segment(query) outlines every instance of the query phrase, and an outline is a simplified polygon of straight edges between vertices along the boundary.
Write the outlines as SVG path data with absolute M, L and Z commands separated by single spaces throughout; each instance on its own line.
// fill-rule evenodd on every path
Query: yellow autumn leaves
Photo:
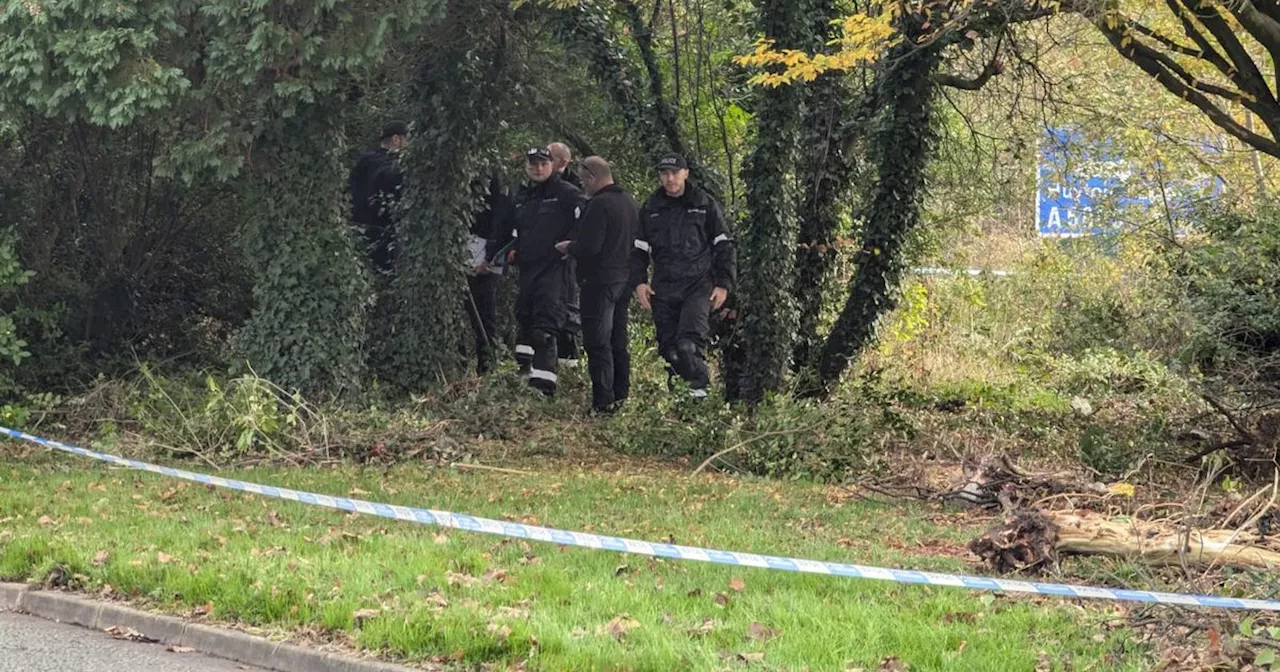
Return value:
M 874 16 L 859 13 L 850 15 L 838 20 L 842 36 L 829 44 L 839 48 L 832 54 L 810 54 L 796 49 L 777 49 L 775 40 L 760 39 L 752 52 L 735 58 L 735 62 L 743 66 L 762 70 L 751 78 L 751 83 L 771 87 L 786 85 L 799 81 L 810 82 L 826 71 L 848 69 L 873 61 L 899 38 L 892 25 L 893 11 L 883 11 Z M 897 6 L 891 3 L 885 9 Z

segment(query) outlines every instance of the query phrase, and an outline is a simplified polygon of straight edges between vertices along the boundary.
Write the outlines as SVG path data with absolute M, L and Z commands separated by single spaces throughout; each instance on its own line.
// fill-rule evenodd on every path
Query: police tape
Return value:
M 598 550 L 605 550 L 670 559 L 698 561 L 717 564 L 913 584 L 1062 597 L 1179 605 L 1240 610 L 1280 611 L 1280 601 L 1119 589 L 1056 583 L 1046 583 L 897 569 L 771 556 L 658 543 L 495 520 L 448 512 L 393 505 L 299 491 L 229 479 L 155 465 L 68 445 L 1 426 L 0 434 L 57 450 L 123 467 L 278 499 L 421 524 Z

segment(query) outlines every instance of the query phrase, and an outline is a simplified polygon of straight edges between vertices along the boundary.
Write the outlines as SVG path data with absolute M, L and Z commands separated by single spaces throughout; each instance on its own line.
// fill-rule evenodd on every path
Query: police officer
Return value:
M 571 259 L 569 274 L 570 286 L 568 292 L 566 326 L 557 336 L 558 357 L 561 364 L 570 367 L 578 366 L 579 350 L 579 338 L 582 331 L 580 308 L 580 290 L 576 275 L 576 260 Z M 560 142 L 551 142 L 547 148 L 552 156 L 553 170 L 563 180 L 583 191 L 583 182 L 572 168 L 572 152 L 567 144 Z
M 554 248 L 558 242 L 575 238 L 577 221 L 586 199 L 580 190 L 564 181 L 554 173 L 551 153 L 545 146 L 528 150 L 526 157 L 526 171 L 529 181 L 518 193 L 510 226 L 504 226 L 494 246 L 500 246 L 514 236 L 514 262 L 519 269 L 519 290 L 515 314 L 521 330 L 516 351 L 522 372 L 527 372 L 530 385 L 548 395 L 554 394 L 557 384 L 557 336 L 563 330 L 567 315 L 567 296 L 572 279 L 566 257 Z
M 464 309 L 470 320 L 475 337 L 476 367 L 477 374 L 485 375 L 495 363 L 495 351 L 498 341 L 496 330 L 497 300 L 498 283 L 502 268 L 490 268 L 488 242 L 496 237 L 498 227 L 505 221 L 509 224 L 510 198 L 499 176 L 495 174 L 490 177 L 487 186 L 482 187 L 479 179 L 473 186 L 474 191 L 485 190 L 484 205 L 474 216 L 468 243 L 468 252 L 470 268 L 468 274 L 468 293 L 464 301 Z
M 579 234 L 577 240 L 560 242 L 556 248 L 577 260 L 581 290 L 583 334 L 592 386 L 592 410 L 596 413 L 611 413 L 629 395 L 630 377 L 627 325 L 630 293 L 628 289 L 629 259 L 639 221 L 638 207 L 630 195 L 615 183 L 610 165 L 601 157 L 594 156 L 584 159 L 578 171 L 590 197 L 578 226 Z
M 374 270 L 383 275 L 390 275 L 393 267 L 394 227 L 391 208 L 400 195 L 403 176 L 397 160 L 398 154 L 407 146 L 408 126 L 403 122 L 392 122 L 383 127 L 378 146 L 363 152 L 349 173 L 349 189 L 352 200 L 352 214 L 354 222 L 362 228 Z
M 657 165 L 661 186 L 647 200 L 641 210 L 640 225 L 631 255 L 631 282 L 636 286 L 635 294 L 642 307 L 653 313 L 660 353 L 676 374 L 690 384 L 694 398 L 706 397 L 709 375 L 704 357 L 711 312 L 722 307 L 733 287 L 736 271 L 733 245 L 720 205 L 704 191 L 688 181 L 688 164 L 682 156 L 672 154 L 663 157 Z M 653 265 L 652 281 L 649 276 L 650 261 Z

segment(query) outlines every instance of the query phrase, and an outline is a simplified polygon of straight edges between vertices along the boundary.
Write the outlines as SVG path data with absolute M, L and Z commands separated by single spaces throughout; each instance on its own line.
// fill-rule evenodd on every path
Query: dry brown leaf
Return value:
M 104 565 L 110 556 L 109 552 L 105 550 L 101 550 L 95 554 L 91 562 L 92 566 L 96 567 L 100 567 Z
M 621 640 L 632 630 L 640 626 L 639 622 L 624 614 L 616 617 L 604 626 L 601 626 L 600 631 L 608 634 L 616 639 Z
M 435 535 L 433 539 L 434 543 L 440 545 L 444 545 L 449 543 L 450 537 L 445 534 L 441 533 Z
M 166 649 L 170 652 L 176 653 L 180 654 L 191 653 L 195 652 L 195 648 L 173 645 L 171 645 Z
M 883 659 L 878 667 L 879 672 L 909 672 L 909 665 L 895 656 L 891 656 Z
M 740 662 L 748 663 L 757 662 L 763 662 L 765 659 L 765 653 L 761 652 L 754 652 L 750 653 L 740 653 L 737 657 Z
M 487 631 L 496 635 L 500 641 L 504 641 L 511 635 L 512 631 L 508 625 L 504 624 L 499 625 L 499 624 L 490 623 L 487 627 Z
M 703 636 L 709 634 L 715 630 L 714 619 L 705 619 L 701 625 L 685 630 L 691 636 Z
M 40 526 L 45 527 L 51 526 L 55 524 L 55 520 L 46 515 L 40 517 L 37 522 Z
M 446 571 L 446 580 L 449 585 L 459 585 L 470 586 L 479 582 L 479 579 L 470 575 L 457 573 L 450 571 Z
M 161 564 L 168 564 L 174 561 L 173 557 L 163 552 L 157 552 L 157 561 Z
M 732 577 L 729 583 L 729 587 L 734 591 L 739 593 L 745 591 L 745 582 L 739 577 Z
M 775 638 L 778 634 L 776 630 L 757 622 L 753 622 L 748 626 L 747 635 L 751 640 L 766 641 Z
M 140 642 L 152 642 L 157 641 L 129 628 L 125 628 L 118 626 L 113 626 L 105 629 L 106 633 L 117 639 Z
M 687 593 L 687 597 L 697 597 L 701 596 L 702 592 L 701 588 L 695 588 Z
M 355 625 L 357 628 L 361 627 L 364 621 L 377 617 L 381 614 L 381 609 L 362 609 L 357 611 L 353 614 L 353 618 Z
M 718 592 L 715 596 L 714 602 L 718 607 L 722 608 L 726 607 L 729 603 L 729 597 L 726 593 Z

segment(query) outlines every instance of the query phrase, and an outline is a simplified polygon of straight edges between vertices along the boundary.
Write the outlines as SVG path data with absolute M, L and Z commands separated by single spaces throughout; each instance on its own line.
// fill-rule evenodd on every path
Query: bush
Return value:
M 1280 369 L 1274 360 L 1280 348 L 1280 204 L 1268 201 L 1251 211 L 1229 210 L 1208 210 L 1197 213 L 1195 224 L 1197 235 L 1185 244 L 1169 248 L 1171 281 L 1183 294 L 1193 322 L 1192 333 L 1183 353 L 1188 362 L 1211 374 L 1258 376 L 1269 382 L 1280 380 Z
M 881 392 L 879 387 L 865 383 L 825 402 L 798 399 L 787 393 L 770 395 L 749 413 L 743 407 L 725 403 L 716 396 L 694 403 L 677 390 L 674 394 L 656 394 L 652 403 L 632 405 L 611 423 L 607 436 L 613 447 L 621 452 L 687 458 L 693 466 L 726 450 L 712 465 L 772 477 L 809 479 L 826 482 L 842 482 L 866 470 L 874 457 L 873 450 L 883 438 L 910 432 L 910 426 L 896 413 L 892 398 Z

